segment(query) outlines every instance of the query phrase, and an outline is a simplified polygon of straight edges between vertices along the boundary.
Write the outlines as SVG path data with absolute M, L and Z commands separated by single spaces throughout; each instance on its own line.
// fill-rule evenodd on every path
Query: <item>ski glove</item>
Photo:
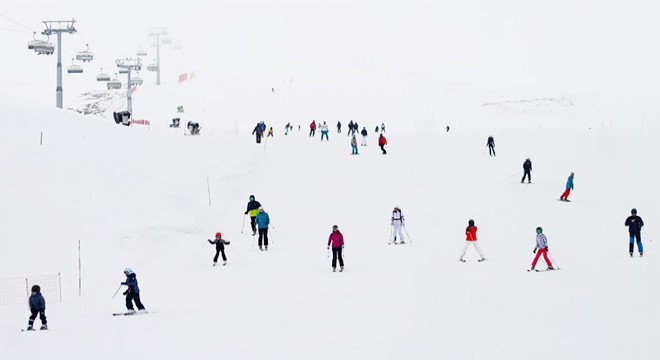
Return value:
M 128 295 L 129 294 L 129 290 L 127 290 L 122 294 L 124 295 Z
M 534 255 L 535 254 L 537 250 L 536 247 L 533 251 Z
M 327 246 L 328 251 L 330 248 L 330 246 Z

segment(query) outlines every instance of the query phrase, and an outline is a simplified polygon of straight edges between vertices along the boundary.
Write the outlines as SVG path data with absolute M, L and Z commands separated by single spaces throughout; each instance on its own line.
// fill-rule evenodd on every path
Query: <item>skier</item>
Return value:
M 340 121 L 338 121 L 337 124 L 337 129 L 338 133 L 341 133 L 341 129 L 342 125 Z
M 543 234 L 543 230 L 541 227 L 537 227 L 536 230 L 537 235 L 536 238 L 536 246 L 532 253 L 536 254 L 532 263 L 530 271 L 535 271 L 535 267 L 541 255 L 543 255 L 545 261 L 548 267 L 547 270 L 554 270 L 552 264 L 548 258 L 548 250 L 547 237 Z
M 310 131 L 309 136 L 311 137 L 315 136 L 315 132 L 317 127 L 315 121 L 313 120 L 310 125 Z
M 190 135 L 198 135 L 200 131 L 200 127 L 198 123 L 190 121 L 189 121 L 187 125 Z
M 362 139 L 361 146 L 367 146 L 367 132 L 366 127 L 363 127 L 362 132 L 361 130 Z
M 328 134 L 329 130 L 328 126 L 325 121 L 324 121 L 322 125 L 320 126 L 321 136 L 321 141 L 323 141 L 324 136 L 328 142 L 329 141 Z
M 291 127 L 290 123 L 286 123 L 288 124 L 285 127 L 285 135 L 288 135 L 288 133 Z
M 126 296 L 126 306 L 129 313 L 135 312 L 133 305 L 133 301 L 135 301 L 135 305 L 137 306 L 138 310 L 145 310 L 145 308 L 141 302 L 140 297 L 140 292 L 136 275 L 131 268 L 125 268 L 124 273 L 126 277 L 126 281 L 121 283 L 121 285 L 125 285 L 129 288 L 122 294 Z
M 384 147 L 386 144 L 387 146 L 387 141 L 382 132 L 379 136 L 378 143 L 382 151 L 382 154 L 387 154 L 387 152 Z
M 358 149 L 356 136 L 357 135 L 353 134 L 351 139 L 352 155 L 357 155 L 358 153 Z
M 249 214 L 251 221 L 251 227 L 253 232 L 252 236 L 255 236 L 257 232 L 256 223 L 256 216 L 258 215 L 259 209 L 262 205 L 257 201 L 255 200 L 255 196 L 251 194 L 249 198 L 250 200 L 247 205 L 247 210 L 245 211 L 245 215 Z
M 268 132 L 267 137 L 273 137 L 273 127 L 270 127 Z
M 489 155 L 491 156 L 495 156 L 495 152 L 494 147 L 495 147 L 494 140 L 493 136 L 489 136 L 487 142 L 487 146 L 489 150 Z
M 256 143 L 260 143 L 263 135 L 263 132 L 261 128 L 261 125 L 258 123 L 253 130 L 252 134 L 255 135 L 256 135 Z
M 528 183 L 531 183 L 531 176 L 532 164 L 530 159 L 528 157 L 523 164 L 523 168 L 524 172 L 523 179 L 522 177 L 521 183 L 524 183 L 525 178 L 527 177 L 528 179 Z
M 221 234 L 222 233 L 218 232 L 215 234 L 215 239 L 213 240 L 208 239 L 209 244 L 215 244 L 216 246 L 216 253 L 213 259 L 213 266 L 217 266 L 217 261 L 220 253 L 222 254 L 223 264 L 223 266 L 227 264 L 227 258 L 224 251 L 224 245 L 228 245 L 231 243 L 230 242 L 223 239 Z
M 354 132 L 354 124 L 352 120 L 351 119 L 348 125 L 348 129 L 349 129 L 347 133 L 347 136 L 349 136 L 353 134 Z
M 572 171 L 569 176 L 567 181 L 566 186 L 564 193 L 560 196 L 560 200 L 565 201 L 571 201 L 567 199 L 569 198 L 568 197 L 572 189 L 573 190 L 574 189 L 574 185 L 573 181 L 574 177 L 574 173 Z
M 481 262 L 485 260 L 485 256 L 477 242 L 477 232 L 478 228 L 474 225 L 474 220 L 470 219 L 467 227 L 465 231 L 466 235 L 466 242 L 464 246 L 463 250 L 459 259 L 461 262 L 465 262 L 464 257 L 466 253 L 469 246 L 473 245 L 478 254 L 479 254 L 480 258 L 477 262 Z
M 260 207 L 258 213 L 256 217 L 256 221 L 258 226 L 259 236 L 258 241 L 259 249 L 263 251 L 264 250 L 268 251 L 268 229 L 270 221 L 268 213 L 266 213 L 264 209 Z M 262 240 L 264 246 L 262 248 Z
M 33 325 L 35 320 L 38 315 L 42 324 L 40 330 L 48 330 L 46 315 L 45 316 L 46 305 L 45 300 L 40 291 L 40 285 L 33 285 L 31 289 L 31 295 L 29 299 L 29 305 L 31 313 L 28 324 L 27 331 L 33 331 Z
M 378 133 L 379 131 L 379 126 L 376 126 L 375 129 L 375 133 Z
M 344 247 L 344 240 L 343 236 L 339 230 L 337 225 L 333 225 L 332 232 L 329 237 L 327 245 L 328 251 L 332 245 L 332 252 L 333 256 L 332 261 L 332 268 L 334 273 L 336 270 L 337 259 L 339 261 L 340 269 L 341 273 L 344 269 L 344 263 L 342 255 L 342 251 Z
M 261 130 L 263 135 L 264 132 L 266 132 L 266 128 L 267 128 L 265 123 L 266 122 L 262 121 L 260 123 Z
M 450 128 L 447 124 L 446 128 L 446 132 L 449 132 Z
M 629 253 L 631 257 L 633 257 L 634 243 L 636 238 L 637 246 L 638 250 L 641 258 L 643 255 L 643 246 L 641 240 L 641 231 L 644 224 L 642 218 L 637 215 L 637 211 L 634 207 L 631 211 L 631 216 L 628 217 L 625 222 L 625 226 L 628 226 L 629 230 L 630 239 L 629 246 Z
M 385 125 L 383 122 L 381 125 L 381 133 L 384 133 L 385 131 Z
M 400 244 L 405 244 L 404 237 L 402 231 L 402 227 L 405 226 L 405 220 L 400 208 L 397 206 L 395 206 L 392 213 L 391 221 L 391 225 L 393 228 L 392 232 L 393 234 L 393 239 L 391 239 L 392 243 L 397 244 L 397 234 L 400 241 Z

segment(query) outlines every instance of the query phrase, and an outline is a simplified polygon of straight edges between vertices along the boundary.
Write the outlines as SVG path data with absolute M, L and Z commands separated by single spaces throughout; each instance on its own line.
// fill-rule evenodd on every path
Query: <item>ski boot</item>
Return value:
M 341 266 L 339 272 L 343 272 L 344 270 L 344 266 Z
M 227 261 L 223 261 L 223 266 L 226 266 L 227 265 Z
M 336 268 L 334 266 L 332 269 L 333 272 L 336 272 Z
M 486 260 L 486 258 L 482 258 L 478 260 L 478 262 L 482 262 Z
M 533 265 L 528 271 L 532 272 L 536 271 L 535 267 Z
M 42 324 L 42 327 L 41 325 L 40 330 L 48 330 L 48 328 L 46 324 Z
M 633 257 L 633 252 L 628 253 L 630 254 L 630 257 Z
M 268 251 L 268 246 L 265 246 L 265 251 Z
M 552 266 L 550 266 L 546 269 L 549 270 L 554 270 L 556 269 Z
M 211 265 L 215 267 L 217 264 L 217 262 L 213 262 L 213 265 Z
M 263 247 L 261 246 L 259 246 L 259 250 L 262 251 L 263 251 Z
M 467 261 L 462 258 L 461 258 L 458 260 L 464 263 Z
M 643 257 L 643 252 L 640 252 L 640 257 Z
M 28 331 L 34 331 L 34 329 L 32 325 L 28 325 L 27 329 L 25 330 Z

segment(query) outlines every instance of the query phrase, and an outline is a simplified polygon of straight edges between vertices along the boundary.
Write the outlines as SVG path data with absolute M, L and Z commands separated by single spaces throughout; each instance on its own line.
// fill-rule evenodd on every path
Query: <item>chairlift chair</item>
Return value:
M 143 83 L 143 79 L 138 75 L 132 78 L 131 77 L 130 85 L 133 86 L 138 85 L 142 85 Z
M 89 46 L 90 45 L 86 44 L 87 49 L 78 53 L 76 56 L 76 59 L 80 61 L 87 62 L 92 61 L 94 57 L 93 53 L 90 51 L 89 50 Z
M 136 53 L 137 56 L 140 57 L 144 57 L 148 55 L 147 51 L 141 48 L 139 48 Z
M 37 41 L 33 43 L 33 50 L 39 55 L 43 54 L 48 55 L 50 55 L 54 53 L 55 47 L 51 42 L 47 41 L 39 40 L 34 40 Z M 30 44 L 28 44 L 29 48 Z
M 162 40 L 162 44 L 164 45 L 168 45 L 172 43 L 172 40 L 169 38 L 163 38 Z
M 103 73 L 102 69 L 102 67 L 100 72 L 96 77 L 97 81 L 101 82 L 105 82 L 110 81 L 110 76 L 107 74 Z
M 120 82 L 117 78 L 117 76 L 114 77 L 116 78 L 107 82 L 107 86 L 108 90 L 113 89 L 121 89 L 121 80 Z
M 153 63 L 154 64 L 151 64 L 147 66 L 147 70 L 153 72 L 158 70 L 158 68 L 157 64 Z
M 33 50 L 39 45 L 41 45 L 45 43 L 47 41 L 36 39 L 36 32 L 33 33 L 33 38 L 32 40 L 28 42 L 28 48 L 29 50 Z
M 83 73 L 83 69 L 80 65 L 76 64 L 75 63 L 75 59 L 72 59 L 72 65 L 71 65 L 67 68 L 67 72 L 71 74 Z
M 119 68 L 119 74 L 126 74 L 128 73 L 128 69 L 126 68 Z

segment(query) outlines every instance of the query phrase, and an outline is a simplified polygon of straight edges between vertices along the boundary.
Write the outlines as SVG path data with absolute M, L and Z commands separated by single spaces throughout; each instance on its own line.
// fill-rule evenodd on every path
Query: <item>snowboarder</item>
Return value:
M 487 140 L 487 146 L 489 150 L 489 155 L 492 156 L 496 156 L 495 153 L 494 146 L 495 148 L 494 140 L 493 136 L 489 136 Z
M 630 239 L 629 246 L 629 255 L 633 258 L 634 243 L 636 238 L 638 251 L 641 258 L 643 255 L 643 246 L 641 240 L 641 231 L 644 224 L 642 218 L 637 215 L 637 211 L 634 207 L 631 211 L 631 216 L 628 217 L 625 222 L 625 226 L 628 226 L 629 230 Z
M 473 245 L 480 257 L 479 262 L 485 261 L 485 256 L 477 242 L 477 232 L 478 228 L 475 224 L 473 219 L 470 219 L 467 226 L 465 231 L 466 237 L 466 241 L 459 260 L 462 262 L 466 262 L 464 259 L 466 253 L 469 246 Z
M 387 141 L 382 132 L 379 136 L 378 143 L 382 151 L 382 154 L 387 154 L 387 152 L 384 147 L 386 144 L 387 146 Z
M 400 242 L 400 244 L 405 244 L 404 235 L 403 237 L 402 227 L 405 226 L 405 220 L 400 208 L 397 206 L 395 206 L 392 213 L 391 220 L 391 226 L 393 227 L 392 231 L 393 235 L 393 239 L 390 240 L 392 243 L 397 244 L 397 235 Z
M 263 251 L 264 250 L 268 251 L 268 229 L 270 222 L 269 216 L 261 206 L 256 217 L 256 221 L 258 226 L 259 236 L 258 241 L 259 249 Z M 261 246 L 263 242 L 263 247 Z
M 33 285 L 31 289 L 31 295 L 29 299 L 29 305 L 31 313 L 28 324 L 27 330 L 30 331 L 34 330 L 33 327 L 34 321 L 38 315 L 42 324 L 40 330 L 48 330 L 46 315 L 45 316 L 46 305 L 45 300 L 40 291 L 40 285 Z
M 384 133 L 385 131 L 385 125 L 383 122 L 381 125 L 381 133 Z
M 263 135 L 263 133 L 260 122 L 258 123 L 253 130 L 252 134 L 256 136 L 256 143 L 260 143 Z
M 367 137 L 368 133 L 365 126 L 362 130 L 361 132 L 362 138 L 361 146 L 367 146 Z
M 126 296 L 126 306 L 129 312 L 134 312 L 133 301 L 139 310 L 144 310 L 145 308 L 141 302 L 140 297 L 140 292 L 136 275 L 131 268 L 125 268 L 124 273 L 126 277 L 126 281 L 121 283 L 121 285 L 125 285 L 129 288 L 122 294 Z
M 353 134 L 351 139 L 352 155 L 357 155 L 358 153 L 358 149 L 356 136 L 357 135 Z
M 554 268 L 548 257 L 548 250 L 547 238 L 543 233 L 543 229 L 540 227 L 536 227 L 536 246 L 532 253 L 536 254 L 532 263 L 530 271 L 535 271 L 535 267 L 541 255 L 543 255 L 545 261 L 548 267 L 547 270 L 554 270 Z
M 222 233 L 218 232 L 215 234 L 215 239 L 213 240 L 208 239 L 209 244 L 215 244 L 216 246 L 216 253 L 213 259 L 213 266 L 217 266 L 217 261 L 220 253 L 222 254 L 223 264 L 223 266 L 227 264 L 227 258 L 224 251 L 224 245 L 228 245 L 231 243 L 230 242 L 223 239 L 221 234 Z
M 573 181 L 574 177 L 574 173 L 572 172 L 571 172 L 567 180 L 566 187 L 564 193 L 560 196 L 560 200 L 565 201 L 569 201 L 568 197 L 572 189 L 573 190 L 574 189 L 574 185 Z
M 338 121 L 337 124 L 337 129 L 338 133 L 341 133 L 341 129 L 342 125 L 340 121 Z
M 321 141 L 323 141 L 324 136 L 328 142 L 329 140 L 328 136 L 329 130 L 327 123 L 324 121 L 322 125 L 320 126 L 321 136 Z
M 268 131 L 267 137 L 273 137 L 273 127 L 270 127 Z
M 250 200 L 247 205 L 247 210 L 245 211 L 245 215 L 249 214 L 251 221 L 251 227 L 253 232 L 252 236 L 255 236 L 257 232 L 256 223 L 256 216 L 258 215 L 259 209 L 262 205 L 257 201 L 255 200 L 255 196 L 251 194 L 249 198 Z
M 521 183 L 524 183 L 525 178 L 527 177 L 528 179 L 528 183 L 531 183 L 531 176 L 532 164 L 530 159 L 528 157 L 523 164 L 523 168 L 524 172 L 523 179 L 522 177 Z
M 310 137 L 314 137 L 317 126 L 314 120 L 313 120 L 310 125 L 310 131 L 309 135 Z
M 343 236 L 339 230 L 337 225 L 333 225 L 332 232 L 329 237 L 327 247 L 329 250 L 332 245 L 332 252 L 333 256 L 332 261 L 332 268 L 334 273 L 336 270 L 337 259 L 339 261 L 340 269 L 341 273 L 344 269 L 344 263 L 342 255 L 342 251 L 344 247 L 344 240 Z

